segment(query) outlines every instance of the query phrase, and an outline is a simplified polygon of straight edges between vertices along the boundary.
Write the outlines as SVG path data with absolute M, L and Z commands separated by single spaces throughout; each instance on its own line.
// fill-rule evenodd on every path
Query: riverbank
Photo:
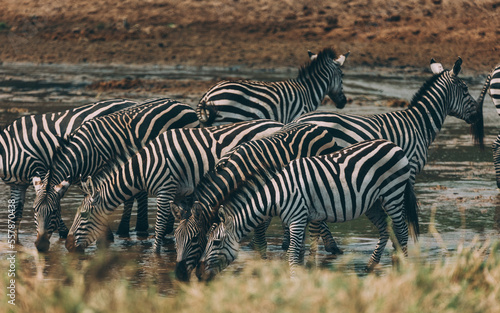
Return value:
M 0 62 L 66 63 L 193 65 L 227 66 L 232 65 L 261 68 L 296 67 L 307 61 L 307 50 L 317 51 L 331 45 L 340 53 L 352 52 L 345 66 L 426 67 L 431 57 L 445 64 L 453 64 L 458 55 L 464 59 L 464 68 L 479 73 L 487 72 L 500 61 L 498 40 L 500 31 L 496 27 L 500 18 L 500 2 L 496 0 L 470 1 L 433 0 L 387 1 L 375 0 L 335 1 L 320 0 L 314 2 L 298 0 L 281 1 L 263 0 L 200 0 L 174 1 L 152 0 L 145 1 L 127 0 L 52 1 L 48 3 L 35 0 L 9 0 L 2 4 L 0 15 L 0 40 L 5 43 L 0 51 Z

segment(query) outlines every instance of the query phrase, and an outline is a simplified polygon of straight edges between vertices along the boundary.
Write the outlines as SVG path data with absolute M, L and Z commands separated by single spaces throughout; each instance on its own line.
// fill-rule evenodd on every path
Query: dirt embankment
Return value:
M 308 49 L 315 51 L 331 45 L 340 53 L 351 50 L 350 65 L 408 67 L 425 67 L 432 56 L 450 68 L 458 55 L 464 59 L 464 69 L 481 72 L 487 71 L 500 61 L 500 51 L 498 22 L 500 18 L 500 0 L 421 0 L 399 1 L 390 0 L 318 1 L 294 0 L 281 1 L 267 0 L 187 0 L 182 1 L 146 0 L 80 0 L 72 1 L 4 0 L 0 13 L 0 61 L 61 62 L 123 63 L 136 64 L 243 65 L 253 67 L 267 67 L 296 66 L 303 63 Z

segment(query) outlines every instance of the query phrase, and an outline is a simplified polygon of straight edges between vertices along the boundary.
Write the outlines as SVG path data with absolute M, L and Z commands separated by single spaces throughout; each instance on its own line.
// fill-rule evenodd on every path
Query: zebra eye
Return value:
M 198 241 L 198 236 L 196 236 L 191 239 L 191 240 L 193 243 L 197 243 Z
M 90 212 L 88 211 L 84 211 L 80 213 L 81 217 L 85 219 L 88 219 L 90 216 Z
M 214 239 L 213 242 L 214 247 L 215 246 L 219 246 L 222 242 L 222 240 L 218 239 Z

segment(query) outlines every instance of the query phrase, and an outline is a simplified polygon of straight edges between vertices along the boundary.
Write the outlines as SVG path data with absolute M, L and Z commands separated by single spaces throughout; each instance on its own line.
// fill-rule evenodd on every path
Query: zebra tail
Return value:
M 406 186 L 405 193 L 405 199 L 404 197 L 406 216 L 407 222 L 411 231 L 414 241 L 418 241 L 418 235 L 420 234 L 419 225 L 418 212 L 419 208 L 416 196 L 413 188 L 413 184 L 409 181 Z
M 471 133 L 473 137 L 475 145 L 480 147 L 481 150 L 484 150 L 484 128 L 483 111 L 483 107 L 484 99 L 489 88 L 490 83 L 491 79 L 491 75 L 488 75 L 480 95 L 477 100 L 478 106 L 478 115 L 479 117 L 477 121 L 471 125 Z
M 212 104 L 208 101 L 204 99 L 199 102 L 199 103 L 196 109 L 196 113 L 199 120 L 203 125 L 204 126 L 211 126 L 211 125 L 215 120 L 217 115 L 217 111 L 214 105 Z

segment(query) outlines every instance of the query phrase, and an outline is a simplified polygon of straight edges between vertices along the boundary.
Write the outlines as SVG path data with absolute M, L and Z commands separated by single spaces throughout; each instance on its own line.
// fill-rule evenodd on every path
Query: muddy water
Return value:
M 468 244 L 474 239 L 484 241 L 490 238 L 498 238 L 500 227 L 500 195 L 496 187 L 491 152 L 489 148 L 498 131 L 496 127 L 498 117 L 489 98 L 485 100 L 486 148 L 483 152 L 473 146 L 468 125 L 452 117 L 448 117 L 441 132 L 431 147 L 429 161 L 424 170 L 417 178 L 416 190 L 421 206 L 422 236 L 417 244 L 410 242 L 410 257 L 423 262 L 436 262 L 463 243 Z M 254 70 L 236 67 L 218 68 L 106 66 L 74 65 L 70 66 L 52 65 L 7 64 L 0 66 L 0 126 L 4 126 L 20 115 L 55 111 L 101 99 L 103 95 L 84 89 L 85 86 L 97 80 L 120 79 L 127 77 L 154 79 L 207 80 L 222 76 L 273 80 L 284 79 L 295 75 L 294 69 Z M 365 114 L 383 113 L 398 109 L 385 106 L 387 99 L 395 98 L 409 100 L 431 74 L 418 71 L 384 69 L 346 69 L 344 81 L 346 95 L 353 100 L 343 111 L 348 113 Z M 138 240 L 133 232 L 130 239 L 116 239 L 109 249 L 117 253 L 123 259 L 138 265 L 136 271 L 123 273 L 135 284 L 142 286 L 144 281 L 154 282 L 160 291 L 167 294 L 175 291 L 173 275 L 175 260 L 175 250 L 173 238 L 169 237 L 160 256 L 152 254 L 152 240 Z M 341 268 L 352 273 L 361 273 L 377 241 L 377 231 L 364 217 L 352 222 L 331 225 L 331 229 L 345 255 L 336 258 L 325 253 L 321 247 L 317 258 L 308 258 L 309 263 L 330 268 Z M 59 263 L 67 256 L 63 241 L 54 236 L 51 241 L 51 252 L 36 258 L 42 262 L 43 272 L 47 279 L 62 279 Z M 34 195 L 34 190 L 29 188 L 20 236 L 23 249 L 34 253 L 35 228 L 31 206 Z M 78 188 L 72 187 L 62 201 L 63 219 L 69 227 L 82 197 Z M 281 225 L 276 219 L 268 231 L 269 258 L 281 258 Z M 248 260 L 258 256 L 243 243 L 239 258 L 228 271 L 237 270 Z M 6 239 L 7 215 L 4 208 L 0 213 L 0 246 L 3 252 L 7 251 Z M 464 76 L 473 95 L 479 94 L 484 77 Z M 391 266 L 390 248 L 387 248 L 381 262 L 381 271 Z M 108 93 L 105 97 L 123 97 L 143 99 L 145 95 L 124 93 Z M 6 208 L 9 195 L 9 188 L 0 188 L 0 205 Z M 76 257 L 76 261 L 93 258 L 98 250 L 95 245 L 88 249 L 85 255 Z M 194 105 L 201 94 L 192 94 L 181 100 Z M 150 225 L 154 225 L 155 199 L 150 199 L 151 212 L 149 217 Z M 121 209 L 112 218 L 115 230 L 118 224 Z M 159 96 L 171 96 L 168 94 L 147 94 L 147 98 Z M 323 106 L 321 110 L 335 110 L 335 107 Z

